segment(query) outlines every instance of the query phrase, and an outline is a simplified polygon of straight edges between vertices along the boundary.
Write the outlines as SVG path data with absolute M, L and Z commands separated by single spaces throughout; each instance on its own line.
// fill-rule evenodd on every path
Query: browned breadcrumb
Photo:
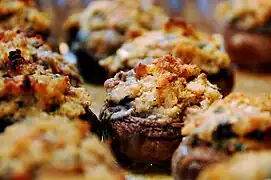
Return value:
M 269 179 L 271 176 L 270 167 L 271 169 L 271 151 L 267 151 L 253 152 L 243 153 L 237 154 L 232 157 L 228 160 L 212 165 L 206 169 L 202 171 L 197 179 L 198 180 L 229 180 L 227 179 L 236 180 L 244 179 L 248 180 L 265 179 Z
M 70 82 L 68 77 L 59 75 L 48 74 L 44 75 L 36 73 L 32 75 L 19 75 L 11 78 L 9 77 L 1 78 L 0 81 L 0 121 L 8 120 L 13 123 L 22 120 L 22 118 L 27 116 L 34 111 L 46 112 L 50 114 L 62 115 L 72 120 L 81 119 L 84 115 L 88 115 L 90 109 L 91 101 L 91 97 L 85 89 L 80 87 L 75 87 L 71 86 Z M 83 120 L 89 120 L 88 118 Z
M 32 0 L 1 0 L 0 3 L 0 14 L 1 18 L 0 23 L 0 28 L 5 29 L 22 30 L 28 32 L 32 32 L 32 31 L 36 33 L 47 34 L 49 31 L 50 25 L 50 21 L 43 13 L 38 10 L 36 5 L 34 1 Z
M 140 35 L 142 31 L 161 28 L 163 23 L 168 19 L 166 15 L 161 8 L 150 4 L 144 1 L 140 2 L 140 0 L 111 0 L 113 1 L 105 0 L 100 1 L 95 1 L 91 2 L 87 8 L 82 12 L 78 14 L 71 16 L 66 23 L 65 26 L 66 30 L 77 29 L 80 31 L 79 36 L 81 42 L 84 48 L 95 55 L 100 58 L 105 57 L 111 54 L 117 48 L 127 39 Z
M 230 1 L 225 1 L 220 3 L 217 8 L 217 15 L 219 19 L 223 19 L 240 29 L 245 30 L 253 29 L 261 27 L 265 27 L 265 26 L 271 18 L 271 1 L 269 0 L 234 0 Z M 266 27 L 269 28 L 271 27 Z
M 123 174 L 116 164 L 114 158 L 106 144 L 102 144 L 97 137 L 89 133 L 89 125 L 87 122 L 77 121 L 72 121 L 62 116 L 50 116 L 44 113 L 35 113 L 31 116 L 28 116 L 23 122 L 10 126 L 4 133 L 0 135 L 0 156 L 1 160 L 0 173 L 0 179 L 25 179 L 30 180 L 39 177 L 39 170 L 46 167 L 65 172 L 74 172 L 81 175 L 86 179 L 90 179 L 99 180 L 103 179 L 116 180 L 123 180 L 124 178 Z
M 194 65 L 188 65 L 183 63 L 180 59 L 176 59 L 171 56 L 164 56 L 166 57 L 159 58 L 153 61 L 152 64 L 145 65 L 140 64 L 133 69 L 127 72 L 120 72 L 113 78 L 106 81 L 105 86 L 107 93 L 106 102 L 110 104 L 118 104 L 123 105 L 123 101 L 128 103 L 124 106 L 130 107 L 126 111 L 114 112 L 108 116 L 112 119 L 127 115 L 138 116 L 147 115 L 146 120 L 155 120 L 160 122 L 183 121 L 188 114 L 205 109 L 215 100 L 221 98 L 221 95 L 217 89 L 217 87 L 209 83 L 205 74 L 201 74 L 199 68 Z
M 271 96 L 267 95 L 251 96 L 240 93 L 232 93 L 223 100 L 219 100 L 212 104 L 205 112 L 195 116 L 191 117 L 191 121 L 187 121 L 187 123 L 183 129 L 183 135 L 197 135 L 201 139 L 207 141 L 213 141 L 213 133 L 217 130 L 219 126 L 227 125 L 230 126 L 230 132 L 239 137 L 245 137 L 249 134 L 255 132 L 259 132 L 264 133 L 270 131 L 271 125 Z
M 81 78 L 75 66 L 65 61 L 63 57 L 60 54 L 52 52 L 50 48 L 43 41 L 39 36 L 29 37 L 24 33 L 13 31 L 0 31 L 0 77 L 7 76 L 11 77 L 17 75 L 27 75 L 32 74 L 38 71 L 39 73 L 44 74 L 48 73 L 53 74 L 59 74 L 68 76 L 71 80 L 72 84 L 77 86 L 82 82 Z
M 187 63 L 195 64 L 207 73 L 210 74 L 216 74 L 222 69 L 229 68 L 230 62 L 229 55 L 223 51 L 223 40 L 222 36 L 216 34 L 214 35 L 209 35 L 201 32 L 190 24 L 181 19 L 170 19 L 164 26 L 164 30 L 147 32 L 132 41 L 126 42 L 121 48 L 117 50 L 116 55 L 112 56 L 98 62 L 112 75 L 121 70 L 127 70 L 133 68 L 139 63 L 148 63 L 156 58 L 171 54 L 175 57 L 180 58 Z

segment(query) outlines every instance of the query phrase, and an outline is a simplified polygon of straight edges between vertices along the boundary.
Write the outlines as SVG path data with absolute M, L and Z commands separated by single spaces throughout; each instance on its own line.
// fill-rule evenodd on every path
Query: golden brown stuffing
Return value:
M 12 123 L 19 121 L 33 112 L 47 112 L 48 114 L 61 115 L 68 118 L 72 120 L 89 120 L 86 116 L 90 115 L 91 96 L 87 92 L 84 88 L 71 86 L 70 82 L 68 77 L 59 75 L 49 74 L 44 75 L 37 73 L 31 75 L 20 75 L 13 77 L 5 77 L 0 79 L 0 121 L 4 122 L 8 121 Z
M 226 21 L 232 24 L 236 27 L 240 29 L 246 30 L 258 28 L 266 28 L 270 29 L 271 9 L 271 1 L 269 0 L 234 0 L 230 1 L 225 1 L 219 4 L 217 8 L 218 17 L 221 19 L 226 19 Z
M 50 48 L 45 44 L 39 36 L 27 37 L 25 33 L 22 33 L 14 31 L 1 31 L 0 34 L 0 77 L 12 77 L 18 75 L 29 75 L 38 72 L 41 74 L 47 74 L 45 73 L 54 74 L 59 74 L 68 76 L 71 80 L 72 84 L 77 86 L 82 81 L 75 66 L 71 64 L 66 62 L 60 54 L 52 52 Z
M 182 121 L 188 114 L 205 109 L 215 100 L 221 98 L 221 94 L 218 92 L 217 87 L 213 85 L 206 79 L 206 75 L 200 73 L 200 69 L 193 65 L 184 64 L 180 59 L 176 59 L 171 56 L 167 56 L 154 60 L 151 64 L 147 65 L 140 64 L 133 69 L 127 72 L 120 72 L 113 78 L 106 81 L 105 86 L 107 93 L 106 102 L 110 104 L 116 104 L 123 105 L 130 108 L 124 111 L 120 111 L 109 115 L 111 119 L 114 119 L 123 116 L 132 115 L 145 117 L 146 120 L 163 122 Z
M 12 31 L 0 32 L 0 118 L 0 131 L 2 131 L 8 126 L 21 120 L 33 112 L 45 112 L 49 114 L 53 114 L 62 115 L 72 120 L 77 120 L 77 119 L 90 121 L 96 116 L 90 111 L 91 98 L 85 89 L 80 87 L 81 79 L 74 65 L 72 65 L 65 61 L 61 55 L 52 52 L 48 46 L 38 37 L 28 37 L 23 33 Z
M 241 93 L 234 93 L 227 96 L 224 100 L 219 100 L 212 104 L 205 112 L 195 116 L 191 118 L 191 120 L 186 123 L 183 129 L 183 135 L 195 135 L 202 140 L 210 142 L 214 142 L 214 132 L 219 131 L 223 132 L 223 128 L 230 133 L 232 137 L 247 138 L 248 135 L 252 133 L 258 132 L 262 134 L 269 132 L 271 125 L 271 96 L 269 95 L 253 96 L 245 95 Z
M 164 26 L 164 30 L 147 32 L 132 41 L 123 44 L 121 48 L 117 50 L 116 55 L 112 56 L 98 62 L 112 75 L 121 70 L 126 70 L 135 67 L 138 63 L 143 62 L 147 63 L 156 58 L 171 54 L 175 57 L 180 58 L 187 63 L 195 64 L 207 73 L 210 74 L 216 74 L 222 69 L 228 68 L 230 64 L 230 60 L 227 54 L 223 50 L 223 41 L 221 35 L 208 35 L 199 31 L 191 25 L 180 19 L 170 19 Z
M 143 31 L 148 30 L 157 29 L 161 27 L 163 23 L 167 20 L 167 17 L 163 11 L 158 7 L 139 0 L 115 0 L 111 1 L 107 0 L 100 1 L 95 1 L 89 4 L 89 5 L 84 11 L 69 18 L 64 27 L 68 30 L 75 29 L 79 30 L 77 37 L 84 48 L 95 55 L 99 58 L 103 58 L 113 53 L 125 40 L 138 35 Z
M 1 15 L 0 24 L 0 28 L 3 29 L 22 30 L 28 32 L 41 33 L 39 34 L 45 35 L 49 33 L 50 24 L 50 20 L 42 13 L 37 9 L 36 5 L 33 0 L 1 0 L 0 3 L 0 17 Z
M 230 180 L 228 179 L 234 180 L 238 180 L 242 179 L 251 180 L 270 179 L 271 175 L 270 169 L 271 167 L 271 151 L 263 151 L 261 152 L 256 152 L 242 153 L 234 155 L 233 157 L 226 161 L 223 161 L 219 163 L 212 165 L 206 169 L 202 171 L 197 179 L 198 180 Z
M 0 135 L 0 156 L 1 160 L 0 171 L 0 179 L 22 179 L 29 180 L 39 178 L 39 173 L 42 168 L 49 168 L 65 172 L 73 172 L 81 175 L 86 179 L 100 180 L 104 179 L 113 180 L 120 180 L 124 179 L 123 174 L 115 163 L 114 158 L 106 145 L 101 143 L 97 137 L 89 133 L 89 126 L 87 122 L 79 121 L 72 121 L 62 116 L 53 116 L 42 113 L 35 113 L 30 116 L 26 117 L 23 122 L 18 123 L 9 127 L 4 133 Z

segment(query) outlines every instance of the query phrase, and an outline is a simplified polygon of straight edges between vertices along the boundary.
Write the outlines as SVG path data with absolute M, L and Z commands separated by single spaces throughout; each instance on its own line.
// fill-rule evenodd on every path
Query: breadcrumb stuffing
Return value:
M 42 39 L 38 36 L 29 36 L 25 33 L 16 31 L 0 31 L 0 77 L 7 76 L 5 77 L 10 77 L 18 75 L 30 75 L 37 72 L 43 74 L 57 74 L 64 75 L 69 77 L 73 85 L 78 86 L 82 81 L 77 69 L 75 66 L 65 61 L 63 57 L 59 54 L 52 51 L 47 44 L 44 43 Z
M 29 37 L 24 33 L 13 31 L 0 31 L 0 78 L 0 111 L 1 131 L 3 131 L 6 125 L 5 124 L 9 125 L 19 121 L 33 112 L 45 112 L 49 114 L 62 115 L 72 120 L 77 119 L 90 120 L 83 116 L 91 115 L 90 114 L 91 97 L 84 88 L 80 87 L 82 81 L 75 67 L 64 60 L 64 58 L 59 54 L 52 52 L 50 48 L 37 36 Z
M 205 112 L 191 117 L 189 121 L 187 121 L 182 131 L 183 135 L 195 135 L 202 140 L 210 142 L 214 141 L 213 134 L 219 127 L 227 125 L 230 129 L 226 130 L 241 138 L 245 137 L 249 134 L 255 132 L 259 132 L 264 133 L 268 131 L 271 127 L 271 96 L 269 95 L 251 96 L 240 93 L 232 93 L 223 100 L 219 100 L 212 104 Z
M 168 122 L 177 121 L 183 121 L 188 114 L 193 112 L 193 110 L 198 111 L 205 109 L 214 101 L 221 98 L 221 95 L 216 86 L 212 85 L 207 79 L 205 74 L 201 74 L 199 68 L 194 65 L 185 64 L 180 59 L 176 59 L 171 56 L 164 56 L 166 57 L 159 58 L 153 61 L 152 64 L 146 65 L 140 64 L 133 69 L 127 72 L 120 72 L 113 78 L 106 81 L 105 86 L 107 93 L 106 102 L 110 104 L 115 104 L 130 108 L 123 111 L 115 112 L 109 115 L 110 118 L 115 117 L 114 115 L 118 114 L 117 118 L 118 118 L 128 115 L 143 117 L 150 121 Z
M 120 170 L 115 164 L 115 160 L 106 144 L 102 144 L 97 137 L 89 133 L 89 125 L 87 122 L 79 121 L 72 121 L 62 116 L 53 116 L 42 113 L 36 113 L 31 116 L 28 116 L 24 121 L 11 126 L 4 133 L 0 135 L 0 140 L 1 144 L 0 153 L 1 162 L 0 169 L 0 175 L 1 179 L 35 179 L 35 176 L 39 176 L 39 170 L 46 167 L 60 171 L 74 172 L 80 174 L 87 179 L 92 179 L 99 180 L 104 178 L 113 180 L 118 179 L 124 179 L 123 175 Z
M 224 52 L 223 45 L 223 40 L 222 36 L 217 34 L 213 35 L 209 35 L 201 32 L 194 27 L 183 20 L 179 19 L 170 19 L 164 26 L 164 30 L 159 30 L 147 32 L 131 41 L 126 42 L 121 48 L 117 50 L 116 54 L 100 61 L 99 63 L 112 75 L 121 70 L 128 70 L 134 67 L 140 63 L 150 63 L 153 59 L 165 56 L 170 54 L 177 58 L 180 58 L 189 64 L 194 64 L 201 68 L 205 72 L 209 74 L 214 74 L 219 73 L 220 70 L 229 68 L 230 62 L 228 54 Z
M 71 119 L 80 119 L 80 116 L 86 114 L 90 107 L 91 103 L 91 97 L 85 89 L 80 87 L 75 87 L 71 86 L 68 77 L 64 76 L 56 75 L 50 75 L 48 74 L 44 75 L 35 74 L 31 75 L 21 75 L 11 78 L 1 78 L 0 81 L 0 119 L 10 119 L 10 121 L 19 121 L 33 111 L 39 111 L 46 112 L 51 114 L 55 114 L 62 115 Z

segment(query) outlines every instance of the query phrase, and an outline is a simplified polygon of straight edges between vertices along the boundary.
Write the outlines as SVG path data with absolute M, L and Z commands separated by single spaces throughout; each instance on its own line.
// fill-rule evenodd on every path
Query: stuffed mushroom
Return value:
M 106 70 L 111 76 L 121 70 L 128 70 L 134 67 L 142 61 L 149 62 L 156 58 L 171 54 L 176 58 L 180 58 L 189 64 L 195 64 L 202 69 L 203 72 L 207 74 L 208 78 L 213 84 L 217 84 L 219 88 L 221 88 L 224 95 L 225 95 L 231 92 L 233 85 L 233 73 L 230 66 L 231 62 L 228 54 L 224 52 L 223 45 L 223 37 L 217 34 L 209 35 L 201 32 L 190 24 L 181 19 L 170 19 L 164 26 L 163 30 L 152 31 L 144 33 L 142 36 L 136 38 L 132 41 L 123 44 L 121 48 L 117 50 L 116 54 L 100 61 L 100 65 L 106 69 Z
M 83 121 L 77 120 L 72 121 L 64 116 L 53 115 L 49 115 L 45 113 L 34 112 L 34 113 L 24 118 L 24 120 L 7 128 L 5 132 L 0 135 L 0 156 L 1 160 L 0 173 L 0 178 L 13 180 L 22 179 L 26 180 L 39 179 L 66 179 L 74 176 L 78 179 L 89 179 L 100 180 L 104 179 L 113 180 L 124 180 L 124 173 L 115 163 L 114 158 L 106 144 L 102 144 L 96 136 L 90 133 L 90 127 L 88 123 Z M 58 175 L 54 172 L 62 173 L 62 176 Z
M 166 14 L 159 7 L 142 0 L 112 0 L 114 1 L 106 0 L 98 1 L 91 2 L 87 8 L 83 12 L 74 15 L 69 18 L 65 25 L 65 28 L 68 32 L 68 41 L 71 47 L 71 50 L 77 55 L 79 67 L 83 76 L 92 83 L 103 83 L 107 77 L 107 72 L 98 64 L 99 60 L 115 53 L 115 52 L 125 41 L 135 37 L 146 31 L 161 28 L 163 23 L 166 22 L 167 18 Z
M 205 112 L 191 116 L 186 122 L 182 130 L 182 135 L 187 136 L 180 145 L 176 151 L 172 159 L 172 168 L 174 179 L 197 179 L 198 175 L 208 167 L 227 160 L 237 153 L 243 153 L 247 151 L 254 151 L 267 150 L 271 148 L 270 138 L 271 136 L 271 96 L 269 95 L 251 96 L 240 93 L 234 93 L 221 100 L 219 100 L 213 103 Z M 248 168 L 251 164 L 247 164 Z
M 232 1 L 223 2 L 217 7 L 218 15 L 222 20 L 226 21 L 225 29 L 224 33 L 225 39 L 225 46 L 227 51 L 231 57 L 232 61 L 242 66 L 246 66 L 247 67 L 252 66 L 254 70 L 256 65 L 263 69 L 267 69 L 271 63 L 271 55 L 270 51 L 271 43 L 271 1 L 267 0 L 234 0 Z
M 35 112 L 43 112 L 54 115 L 62 115 L 72 120 L 84 120 L 95 126 L 98 125 L 97 117 L 90 111 L 91 102 L 91 97 L 86 90 L 80 86 L 80 78 L 74 66 L 64 61 L 62 56 L 56 53 L 54 53 L 39 39 L 35 37 L 28 37 L 21 33 L 13 31 L 8 31 L 4 32 L 1 32 L 0 47 L 0 121 L 0 131 L 4 131 L 5 128 L 10 125 L 20 121 L 30 113 Z M 100 128 L 96 128 L 97 132 Z
M 112 148 L 120 162 L 127 164 L 133 163 L 154 164 L 161 166 L 169 166 L 172 155 L 174 151 L 182 140 L 181 130 L 186 119 L 192 114 L 204 110 L 214 101 L 222 97 L 216 86 L 211 84 L 207 79 L 205 74 L 201 73 L 199 68 L 194 65 L 187 65 L 180 59 L 176 59 L 171 56 L 166 56 L 155 60 L 150 65 L 141 64 L 127 72 L 121 72 L 115 75 L 115 77 L 106 81 L 105 86 L 107 93 L 106 99 L 100 114 L 100 120 L 102 121 L 105 137 L 112 139 Z

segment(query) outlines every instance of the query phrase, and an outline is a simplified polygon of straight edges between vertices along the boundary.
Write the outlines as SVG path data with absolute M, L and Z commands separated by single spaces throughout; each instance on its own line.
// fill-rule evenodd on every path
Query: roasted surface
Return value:
M 115 77 L 106 81 L 105 86 L 107 93 L 106 100 L 101 112 L 101 119 L 107 130 L 107 133 L 113 138 L 113 142 L 112 146 L 116 153 L 132 161 L 159 164 L 165 164 L 169 163 L 172 153 L 181 140 L 181 136 L 180 132 L 184 122 L 189 115 L 206 109 L 214 100 L 222 98 L 216 87 L 208 82 L 204 74 L 200 74 L 200 70 L 196 66 L 184 64 L 180 59 L 175 59 L 169 55 L 164 57 L 156 59 L 151 65 L 139 65 L 132 70 L 118 73 Z
M 50 20 L 41 12 L 38 9 L 34 1 L 32 0 L 1 0 L 0 3 L 0 17 L 1 15 L 0 24 L 0 28 L 2 29 L 17 30 L 21 30 L 31 34 L 33 33 L 37 33 L 41 35 L 45 38 L 49 35 L 50 24 Z
M 27 116 L 24 121 L 11 126 L 4 133 L 0 135 L 0 140 L 1 144 L 0 153 L 1 160 L 0 175 L 1 179 L 28 179 L 43 178 L 40 175 L 40 170 L 44 168 L 49 168 L 53 170 L 65 172 L 73 172 L 82 176 L 86 179 L 95 179 L 99 180 L 104 179 L 121 180 L 125 178 L 115 163 L 113 157 L 105 144 L 100 143 L 99 139 L 95 136 L 90 134 L 89 124 L 87 122 L 79 121 L 70 121 L 70 119 L 60 116 L 54 116 L 43 113 L 35 113 L 31 116 Z

